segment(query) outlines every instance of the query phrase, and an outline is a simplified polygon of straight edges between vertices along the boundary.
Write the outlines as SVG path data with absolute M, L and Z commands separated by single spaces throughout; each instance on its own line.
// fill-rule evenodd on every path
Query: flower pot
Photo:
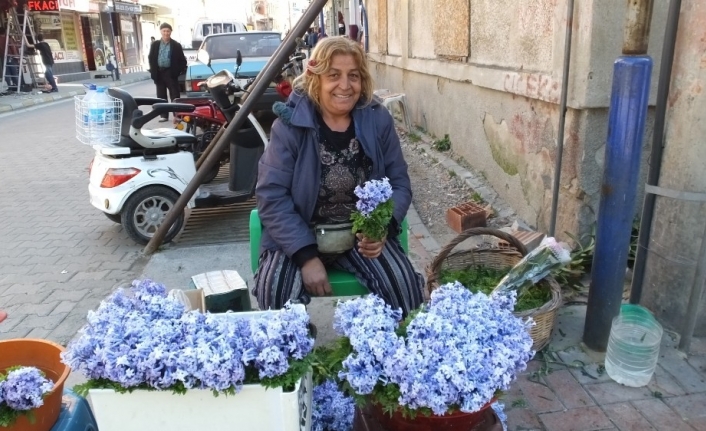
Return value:
M 199 430 L 218 431 L 247 430 L 308 431 L 311 427 L 312 380 L 310 372 L 297 384 L 293 392 L 283 392 L 281 388 L 268 389 L 258 384 L 244 385 L 238 394 L 228 396 L 221 394 L 216 398 L 211 390 L 189 389 L 184 395 L 175 394 L 170 390 L 157 391 L 135 390 L 130 393 L 118 393 L 109 389 L 91 389 L 88 394 L 99 431 L 150 430 L 188 431 Z
M 426 416 L 422 414 L 418 414 L 414 419 L 405 417 L 402 414 L 398 409 L 392 416 L 384 412 L 380 406 L 376 404 L 370 405 L 370 410 L 374 418 L 384 430 L 391 431 L 479 431 L 494 428 L 488 428 L 491 424 L 489 423 L 485 426 L 488 421 L 488 410 L 492 411 L 491 404 L 496 401 L 493 399 L 478 411 L 471 413 L 466 413 L 458 411 L 450 414 Z
M 4 370 L 10 367 L 19 366 L 33 366 L 40 370 L 50 379 L 54 382 L 54 388 L 44 399 L 44 405 L 37 409 L 33 410 L 34 423 L 30 423 L 29 418 L 23 415 L 19 417 L 15 424 L 9 427 L 8 431 L 49 431 L 54 425 L 60 413 L 64 383 L 70 372 L 70 368 L 61 362 L 60 354 L 65 349 L 60 345 L 46 340 L 34 339 L 13 339 L 0 342 L 0 370 Z

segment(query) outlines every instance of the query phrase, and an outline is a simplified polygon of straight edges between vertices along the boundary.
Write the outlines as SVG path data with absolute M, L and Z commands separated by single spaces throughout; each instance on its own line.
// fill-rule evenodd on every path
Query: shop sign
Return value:
M 81 61 L 81 55 L 79 51 L 56 51 L 52 53 L 54 61 L 58 63 L 64 62 L 68 62 Z
M 59 11 L 59 0 L 29 0 L 27 3 L 28 10 L 33 11 Z
M 60 8 L 62 10 L 71 10 L 79 12 L 89 12 L 90 10 L 89 4 L 89 0 L 59 0 Z
M 113 11 L 118 13 L 129 14 L 141 14 L 142 10 L 142 6 L 140 4 L 119 2 L 114 2 Z
M 129 33 L 133 33 L 134 31 L 134 27 L 132 22 L 127 20 L 121 20 L 121 30 L 124 32 Z
M 61 23 L 61 19 L 60 15 L 48 14 L 40 14 L 35 16 L 35 20 L 38 21 L 42 30 L 59 30 L 62 28 Z

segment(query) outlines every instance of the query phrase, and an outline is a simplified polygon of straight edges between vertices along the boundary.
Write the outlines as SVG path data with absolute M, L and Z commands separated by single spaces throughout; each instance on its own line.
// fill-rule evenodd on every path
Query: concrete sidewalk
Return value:
M 83 84 L 90 83 L 110 87 L 122 86 L 133 83 L 142 81 L 149 80 L 150 76 L 148 72 L 137 72 L 121 75 L 121 80 L 115 82 L 110 78 L 91 79 L 80 81 L 64 83 L 58 83 L 59 92 L 46 94 L 36 89 L 31 93 L 22 93 L 18 94 L 14 93 L 0 97 L 0 113 L 15 111 L 35 106 L 53 102 L 68 98 L 72 98 L 77 95 L 85 94 L 85 88 Z

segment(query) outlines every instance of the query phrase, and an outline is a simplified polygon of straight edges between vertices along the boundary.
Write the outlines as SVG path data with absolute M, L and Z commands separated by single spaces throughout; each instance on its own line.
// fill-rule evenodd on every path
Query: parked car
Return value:
M 214 73 L 225 69 L 233 73 L 236 67 L 236 54 L 239 49 L 243 59 L 237 77 L 244 86 L 248 79 L 256 76 L 261 71 L 280 44 L 282 39 L 281 33 L 270 31 L 249 31 L 245 32 L 214 34 L 206 36 L 199 50 L 206 50 L 211 61 L 211 67 L 197 60 L 189 63 L 185 76 L 185 91 L 188 97 L 205 95 L 197 83 L 205 80 Z M 283 100 L 272 84 L 258 101 L 255 107 L 255 111 L 270 110 L 274 102 Z

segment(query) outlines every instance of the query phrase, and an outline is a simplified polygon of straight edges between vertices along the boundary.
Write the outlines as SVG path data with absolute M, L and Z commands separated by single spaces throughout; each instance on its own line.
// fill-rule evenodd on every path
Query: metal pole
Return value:
M 280 46 L 269 60 L 252 85 L 249 93 L 245 93 L 241 100 L 242 107 L 236 114 L 232 122 L 215 145 L 201 167 L 189 183 L 173 207 L 167 214 L 164 220 L 142 252 L 148 255 L 154 253 L 161 244 L 169 229 L 184 209 L 201 184 L 208 170 L 212 168 L 219 159 L 224 147 L 232 140 L 237 130 L 242 126 L 257 100 L 264 92 L 286 61 L 296 45 L 296 35 L 305 32 L 308 25 L 315 20 L 317 14 L 321 11 L 327 0 L 312 0 L 310 5 L 295 26 L 295 31 L 291 32 L 285 37 Z
M 570 64 L 572 36 L 574 0 L 568 0 L 567 7 L 565 41 L 561 99 L 560 104 L 560 114 L 558 132 L 557 152 L 556 155 L 551 213 L 549 232 L 549 236 L 555 236 L 556 221 L 557 217 L 559 195 L 562 163 L 564 142 L 564 133 L 567 108 L 568 87 Z
M 702 237 L 697 267 L 687 308 L 686 320 L 681 332 L 681 337 L 679 345 L 680 350 L 688 354 L 690 349 L 691 340 L 695 329 L 699 307 L 706 283 L 706 226 Z
M 665 123 L 675 49 L 681 5 L 681 0 L 670 0 L 669 9 L 665 32 L 656 101 L 654 128 L 648 175 L 646 185 L 658 185 L 661 168 L 665 134 Z M 645 267 L 656 198 L 656 194 L 646 193 L 644 199 L 638 240 L 637 253 L 634 263 L 630 302 L 636 305 L 640 302 L 645 273 Z
M 589 348 L 599 351 L 606 350 L 613 318 L 619 314 L 621 304 L 628 251 L 635 206 L 652 68 L 653 61 L 646 53 L 652 6 L 652 0 L 628 0 L 628 7 L 623 52 L 627 54 L 620 57 L 615 61 L 605 158 L 605 162 L 597 224 L 596 240 L 583 340 Z
M 111 40 L 113 51 L 113 56 L 115 60 L 115 79 L 119 81 L 120 79 L 120 75 L 119 64 L 115 42 L 115 34 L 112 17 L 112 12 L 113 6 L 111 6 L 112 2 L 110 2 L 107 8 L 107 13 L 109 18 L 109 22 L 111 34 Z M 107 60 L 110 61 L 110 59 Z

